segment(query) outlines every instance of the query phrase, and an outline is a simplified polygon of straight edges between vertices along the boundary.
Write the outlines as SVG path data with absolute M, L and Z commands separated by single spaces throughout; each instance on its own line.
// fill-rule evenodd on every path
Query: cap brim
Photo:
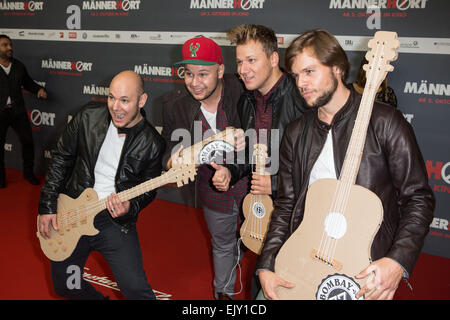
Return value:
M 212 65 L 219 64 L 216 62 L 207 61 L 195 59 L 188 59 L 178 62 L 174 63 L 174 65 L 188 64 L 201 65 Z

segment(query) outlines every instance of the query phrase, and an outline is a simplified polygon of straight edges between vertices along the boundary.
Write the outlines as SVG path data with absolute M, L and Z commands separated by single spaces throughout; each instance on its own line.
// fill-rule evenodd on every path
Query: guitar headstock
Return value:
M 166 173 L 165 174 L 168 178 L 170 183 L 177 183 L 177 187 L 180 187 L 184 185 L 189 183 L 189 180 L 194 182 L 195 178 L 196 173 L 197 175 L 195 164 L 189 164 L 183 163 L 178 166 L 174 167 L 173 167 Z
M 179 154 L 181 158 L 180 163 L 188 164 L 192 163 L 201 164 L 208 164 L 214 161 L 214 156 L 217 151 L 221 151 L 225 153 L 230 152 L 234 150 L 235 143 L 235 139 L 234 135 L 236 129 L 232 127 L 228 127 L 224 130 L 219 132 L 214 135 L 204 139 L 201 141 L 182 150 Z
M 268 157 L 267 150 L 267 146 L 264 144 L 254 144 L 254 147 L 253 156 L 259 159 L 262 158 L 266 158 Z
M 367 83 L 375 84 L 377 90 L 386 76 L 387 72 L 393 71 L 394 67 L 389 63 L 392 61 L 396 61 L 398 54 L 396 50 L 400 47 L 400 42 L 398 41 L 396 32 L 382 31 L 377 31 L 375 34 L 373 39 L 369 40 L 368 45 L 370 49 L 365 56 L 369 63 L 363 66 L 363 68 L 366 72 Z
M 235 144 L 235 138 L 234 136 L 236 128 L 235 130 L 235 128 L 230 126 L 231 127 L 227 127 L 222 131 L 223 135 L 223 140 L 228 143 L 234 146 Z

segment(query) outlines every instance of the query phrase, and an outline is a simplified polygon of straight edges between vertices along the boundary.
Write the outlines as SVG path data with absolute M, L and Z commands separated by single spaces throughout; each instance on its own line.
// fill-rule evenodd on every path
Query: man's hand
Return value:
M 42 237 L 43 236 L 46 240 L 50 237 L 49 226 L 51 222 L 53 229 L 58 230 L 57 221 L 57 215 L 55 214 L 44 214 L 39 216 L 39 231 Z
M 251 186 L 251 190 L 249 191 L 253 194 L 261 194 L 270 195 L 272 194 L 271 183 L 270 175 L 258 175 L 254 173 L 252 175 Z
M 116 194 L 112 194 L 107 197 L 106 204 L 106 206 L 110 214 L 113 218 L 116 218 L 122 216 L 128 212 L 130 206 L 130 202 L 129 201 L 121 202 L 120 198 Z
M 397 262 L 389 258 L 385 257 L 373 262 L 365 269 L 362 272 L 355 276 L 358 279 L 366 278 L 372 274 L 374 274 L 373 279 L 368 279 L 365 285 L 359 291 L 356 296 L 358 298 L 365 294 L 365 300 L 392 300 L 403 274 L 403 269 Z
M 244 150 L 246 145 L 244 131 L 241 129 L 235 129 L 234 131 L 235 147 L 235 151 L 238 152 Z
M 229 170 L 225 167 L 212 162 L 211 165 L 216 171 L 212 179 L 212 182 L 216 189 L 220 191 L 226 191 L 229 189 L 229 185 L 231 180 L 231 174 Z
M 37 98 L 47 99 L 47 91 L 46 93 L 45 89 L 41 88 L 37 93 Z
M 180 154 L 183 149 L 183 145 L 181 145 L 179 149 L 174 153 L 172 154 L 167 163 L 167 169 L 171 169 L 174 165 L 175 166 L 182 164 L 183 157 L 180 157 Z
M 267 270 L 259 270 L 258 275 L 263 291 L 264 295 L 267 299 L 274 300 L 280 300 L 276 293 L 276 289 L 280 286 L 287 288 L 292 288 L 296 286 L 293 283 L 286 281 L 278 276 L 274 272 Z

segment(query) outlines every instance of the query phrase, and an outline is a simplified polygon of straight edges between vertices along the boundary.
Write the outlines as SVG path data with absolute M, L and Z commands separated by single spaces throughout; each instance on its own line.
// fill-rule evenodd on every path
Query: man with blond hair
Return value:
M 242 94 L 238 104 L 238 111 L 241 123 L 241 128 L 246 132 L 256 130 L 256 139 L 249 139 L 247 154 L 252 154 L 253 143 L 267 144 L 270 161 L 267 170 L 269 174 L 264 175 L 252 174 L 251 179 L 251 193 L 257 195 L 270 195 L 272 199 L 276 197 L 278 162 L 278 150 L 284 130 L 287 124 L 302 115 L 306 109 L 304 102 L 291 75 L 279 67 L 280 57 L 278 51 L 278 40 L 274 31 L 266 26 L 245 24 L 235 27 L 227 32 L 227 36 L 231 43 L 236 44 L 236 55 L 237 71 L 244 83 L 247 91 Z M 246 164 L 227 165 L 231 179 L 230 186 L 242 177 L 249 176 L 253 170 L 248 160 Z M 256 295 L 259 286 L 257 282 L 252 287 L 252 296 Z

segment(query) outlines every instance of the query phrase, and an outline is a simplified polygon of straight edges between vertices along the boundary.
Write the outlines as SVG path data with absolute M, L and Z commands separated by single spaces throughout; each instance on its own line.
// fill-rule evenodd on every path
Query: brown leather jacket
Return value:
M 432 220 L 435 203 L 434 195 L 428 183 L 427 172 L 412 128 L 399 111 L 388 104 L 375 103 L 369 125 L 361 163 L 356 183 L 374 192 L 382 201 L 384 212 L 383 220 L 379 230 L 374 239 L 371 250 L 371 257 L 373 261 L 384 257 L 388 257 L 398 262 L 410 274 L 419 255 Z M 353 90 L 346 104 L 335 116 L 331 126 L 318 120 L 317 109 L 311 109 L 298 119 L 290 123 L 284 133 L 280 151 L 280 167 L 278 179 L 278 193 L 274 203 L 275 208 L 272 217 L 265 244 L 257 262 L 256 269 L 265 269 L 274 270 L 275 259 L 280 248 L 300 224 L 303 218 L 306 194 L 311 170 L 326 141 L 328 130 L 332 129 L 334 158 L 337 178 L 339 177 L 361 99 L 360 95 Z

